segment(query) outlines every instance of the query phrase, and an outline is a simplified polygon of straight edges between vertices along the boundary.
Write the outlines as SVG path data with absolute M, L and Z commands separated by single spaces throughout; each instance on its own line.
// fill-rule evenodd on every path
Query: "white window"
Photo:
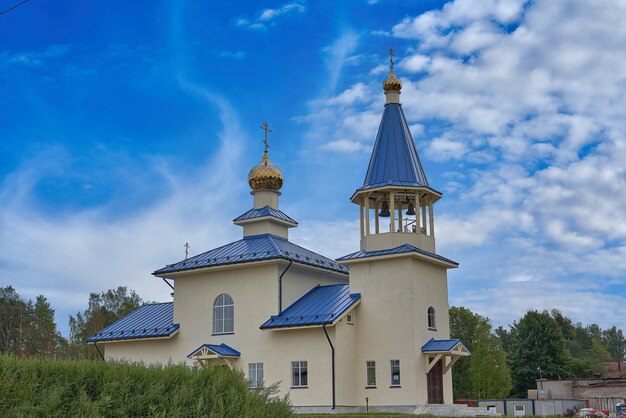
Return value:
M 514 408 L 514 416 L 524 416 L 525 414 L 525 406 L 523 405 L 515 405 Z
M 400 360 L 390 360 L 391 378 L 391 386 L 400 386 Z
M 352 314 L 347 314 L 346 316 L 346 320 L 347 324 L 353 325 L 354 323 L 354 318 Z
M 263 386 L 263 363 L 248 363 L 248 372 L 249 384 L 251 388 L 259 388 Z
M 227 293 L 223 293 L 216 298 L 213 305 L 213 334 L 225 334 L 234 333 L 234 303 L 232 298 Z
M 436 330 L 436 319 L 435 308 L 431 306 L 428 309 L 428 329 L 431 330 Z
M 307 361 L 292 361 L 292 387 L 308 387 L 308 374 Z
M 366 361 L 366 387 L 376 387 L 376 370 L 375 361 Z

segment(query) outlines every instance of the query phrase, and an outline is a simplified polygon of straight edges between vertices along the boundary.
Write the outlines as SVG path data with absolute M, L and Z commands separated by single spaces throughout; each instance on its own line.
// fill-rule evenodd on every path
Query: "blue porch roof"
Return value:
M 377 135 L 363 186 L 356 191 L 361 190 L 393 185 L 397 186 L 430 187 L 421 163 L 407 123 L 401 105 L 396 103 L 386 104 Z
M 157 270 L 153 274 L 159 276 L 169 273 L 223 265 L 277 259 L 282 259 L 346 274 L 349 269 L 330 259 L 292 243 L 286 239 L 272 234 L 262 234 L 260 235 L 248 236 L 234 242 Z
M 87 342 L 91 343 L 122 340 L 169 337 L 176 333 L 179 329 L 179 324 L 173 324 L 173 302 L 165 303 L 145 304 L 87 339 Z
M 249 220 L 257 218 L 266 217 L 271 217 L 287 222 L 297 225 L 299 223 L 278 209 L 271 208 L 268 204 L 262 208 L 255 209 L 251 209 L 233 220 L 234 223 L 241 221 Z
M 436 340 L 432 338 L 428 342 L 421 347 L 422 352 L 449 352 L 460 343 L 467 351 L 469 353 L 470 351 L 467 347 L 462 340 L 458 339 L 440 340 Z
M 359 293 L 353 294 L 349 294 L 349 285 L 345 284 L 336 285 L 317 286 L 300 298 L 278 315 L 271 316 L 270 319 L 260 326 L 261 329 L 266 329 L 292 327 L 314 326 L 334 323 L 343 314 L 357 303 L 361 297 Z
M 219 345 L 205 344 L 200 346 L 190 353 L 186 358 L 190 358 L 196 354 L 204 349 L 207 349 L 212 352 L 216 355 L 220 357 L 240 357 L 241 353 L 233 348 L 223 343 Z
M 408 244 L 403 244 L 403 245 L 390 249 L 374 251 L 358 251 L 339 258 L 336 261 L 345 261 L 370 257 L 389 255 L 396 254 L 413 252 L 428 256 L 438 260 L 458 266 L 458 263 L 454 261 L 434 253 L 429 252 Z

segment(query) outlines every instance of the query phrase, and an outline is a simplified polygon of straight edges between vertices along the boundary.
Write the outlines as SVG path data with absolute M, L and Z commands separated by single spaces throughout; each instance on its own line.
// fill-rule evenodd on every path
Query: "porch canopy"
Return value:
M 202 367 L 206 367 L 209 364 L 210 360 L 222 360 L 229 368 L 233 369 L 232 361 L 240 357 L 241 353 L 226 344 L 223 343 L 219 345 L 204 344 L 193 351 L 187 356 L 189 359 L 196 360 Z
M 424 356 L 425 368 L 427 374 L 439 361 L 443 359 L 443 374 L 447 373 L 459 358 L 472 355 L 461 339 L 439 340 L 431 339 L 420 348 Z

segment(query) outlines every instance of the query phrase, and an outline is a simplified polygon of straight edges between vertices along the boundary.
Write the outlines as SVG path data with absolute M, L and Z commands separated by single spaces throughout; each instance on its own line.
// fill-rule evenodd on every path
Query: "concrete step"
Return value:
M 495 413 L 495 410 L 489 410 L 485 407 L 470 407 L 466 405 L 452 404 L 442 404 L 436 405 L 431 404 L 427 405 L 419 405 L 412 414 L 421 415 L 429 415 L 437 417 L 458 417 L 465 416 L 469 417 L 484 416 L 498 416 L 499 414 Z

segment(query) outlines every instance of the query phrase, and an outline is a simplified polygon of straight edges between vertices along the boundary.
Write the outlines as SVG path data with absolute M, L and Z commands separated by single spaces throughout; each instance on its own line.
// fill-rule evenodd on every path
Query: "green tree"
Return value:
M 478 335 L 470 362 L 469 370 L 472 381 L 472 394 L 480 399 L 491 398 L 503 398 L 509 395 L 512 385 L 511 377 L 507 362 L 507 358 L 501 342 L 499 338 L 492 334 L 483 332 Z
M 17 355 L 21 355 L 24 350 L 24 345 L 25 329 L 28 322 L 28 306 L 20 297 L 16 291 L 12 286 L 0 287 L 0 352 L 10 353 Z
M 610 352 L 613 358 L 618 364 L 618 367 L 621 371 L 621 363 L 624 357 L 626 350 L 626 340 L 621 329 L 619 329 L 615 326 L 614 326 L 602 332 L 602 339 L 609 352 Z
M 45 356 L 58 356 L 58 348 L 62 340 L 62 336 L 58 333 L 54 319 L 54 311 L 43 295 L 37 296 L 35 303 L 30 300 L 27 302 L 22 299 L 12 286 L 0 288 L 0 352 L 5 352 L 20 356 L 38 355 Z
M 450 307 L 450 316 L 451 337 L 462 339 L 472 353 L 470 357 L 460 359 L 455 365 L 453 371 L 453 389 L 455 398 L 472 397 L 484 398 L 501 397 L 507 396 L 511 388 L 511 378 L 506 359 L 506 354 L 498 337 L 493 334 L 491 325 L 488 318 L 474 313 L 463 307 Z
M 43 295 L 38 295 L 33 306 L 31 303 L 30 316 L 30 320 L 27 345 L 31 355 L 38 355 L 51 357 L 57 355 L 59 346 L 62 339 L 61 335 L 57 332 L 57 326 L 54 320 L 54 311 L 47 300 Z
M 565 340 L 556 322 L 547 311 L 539 312 L 531 309 L 518 321 L 514 322 L 511 331 L 511 344 L 509 354 L 509 362 L 513 383 L 513 391 L 516 395 L 525 396 L 528 389 L 536 388 L 536 380 L 539 376 L 540 367 L 545 378 L 570 377 L 569 364 L 570 357 L 565 345 Z
M 71 357 L 91 359 L 100 359 L 99 355 L 95 349 L 91 346 L 87 346 L 86 342 L 87 338 L 136 309 L 143 304 L 142 300 L 134 291 L 130 291 L 125 287 L 120 287 L 99 293 L 90 293 L 87 309 L 83 313 L 78 312 L 75 316 L 70 316 L 69 320 L 70 334 L 70 345 L 69 349 Z

